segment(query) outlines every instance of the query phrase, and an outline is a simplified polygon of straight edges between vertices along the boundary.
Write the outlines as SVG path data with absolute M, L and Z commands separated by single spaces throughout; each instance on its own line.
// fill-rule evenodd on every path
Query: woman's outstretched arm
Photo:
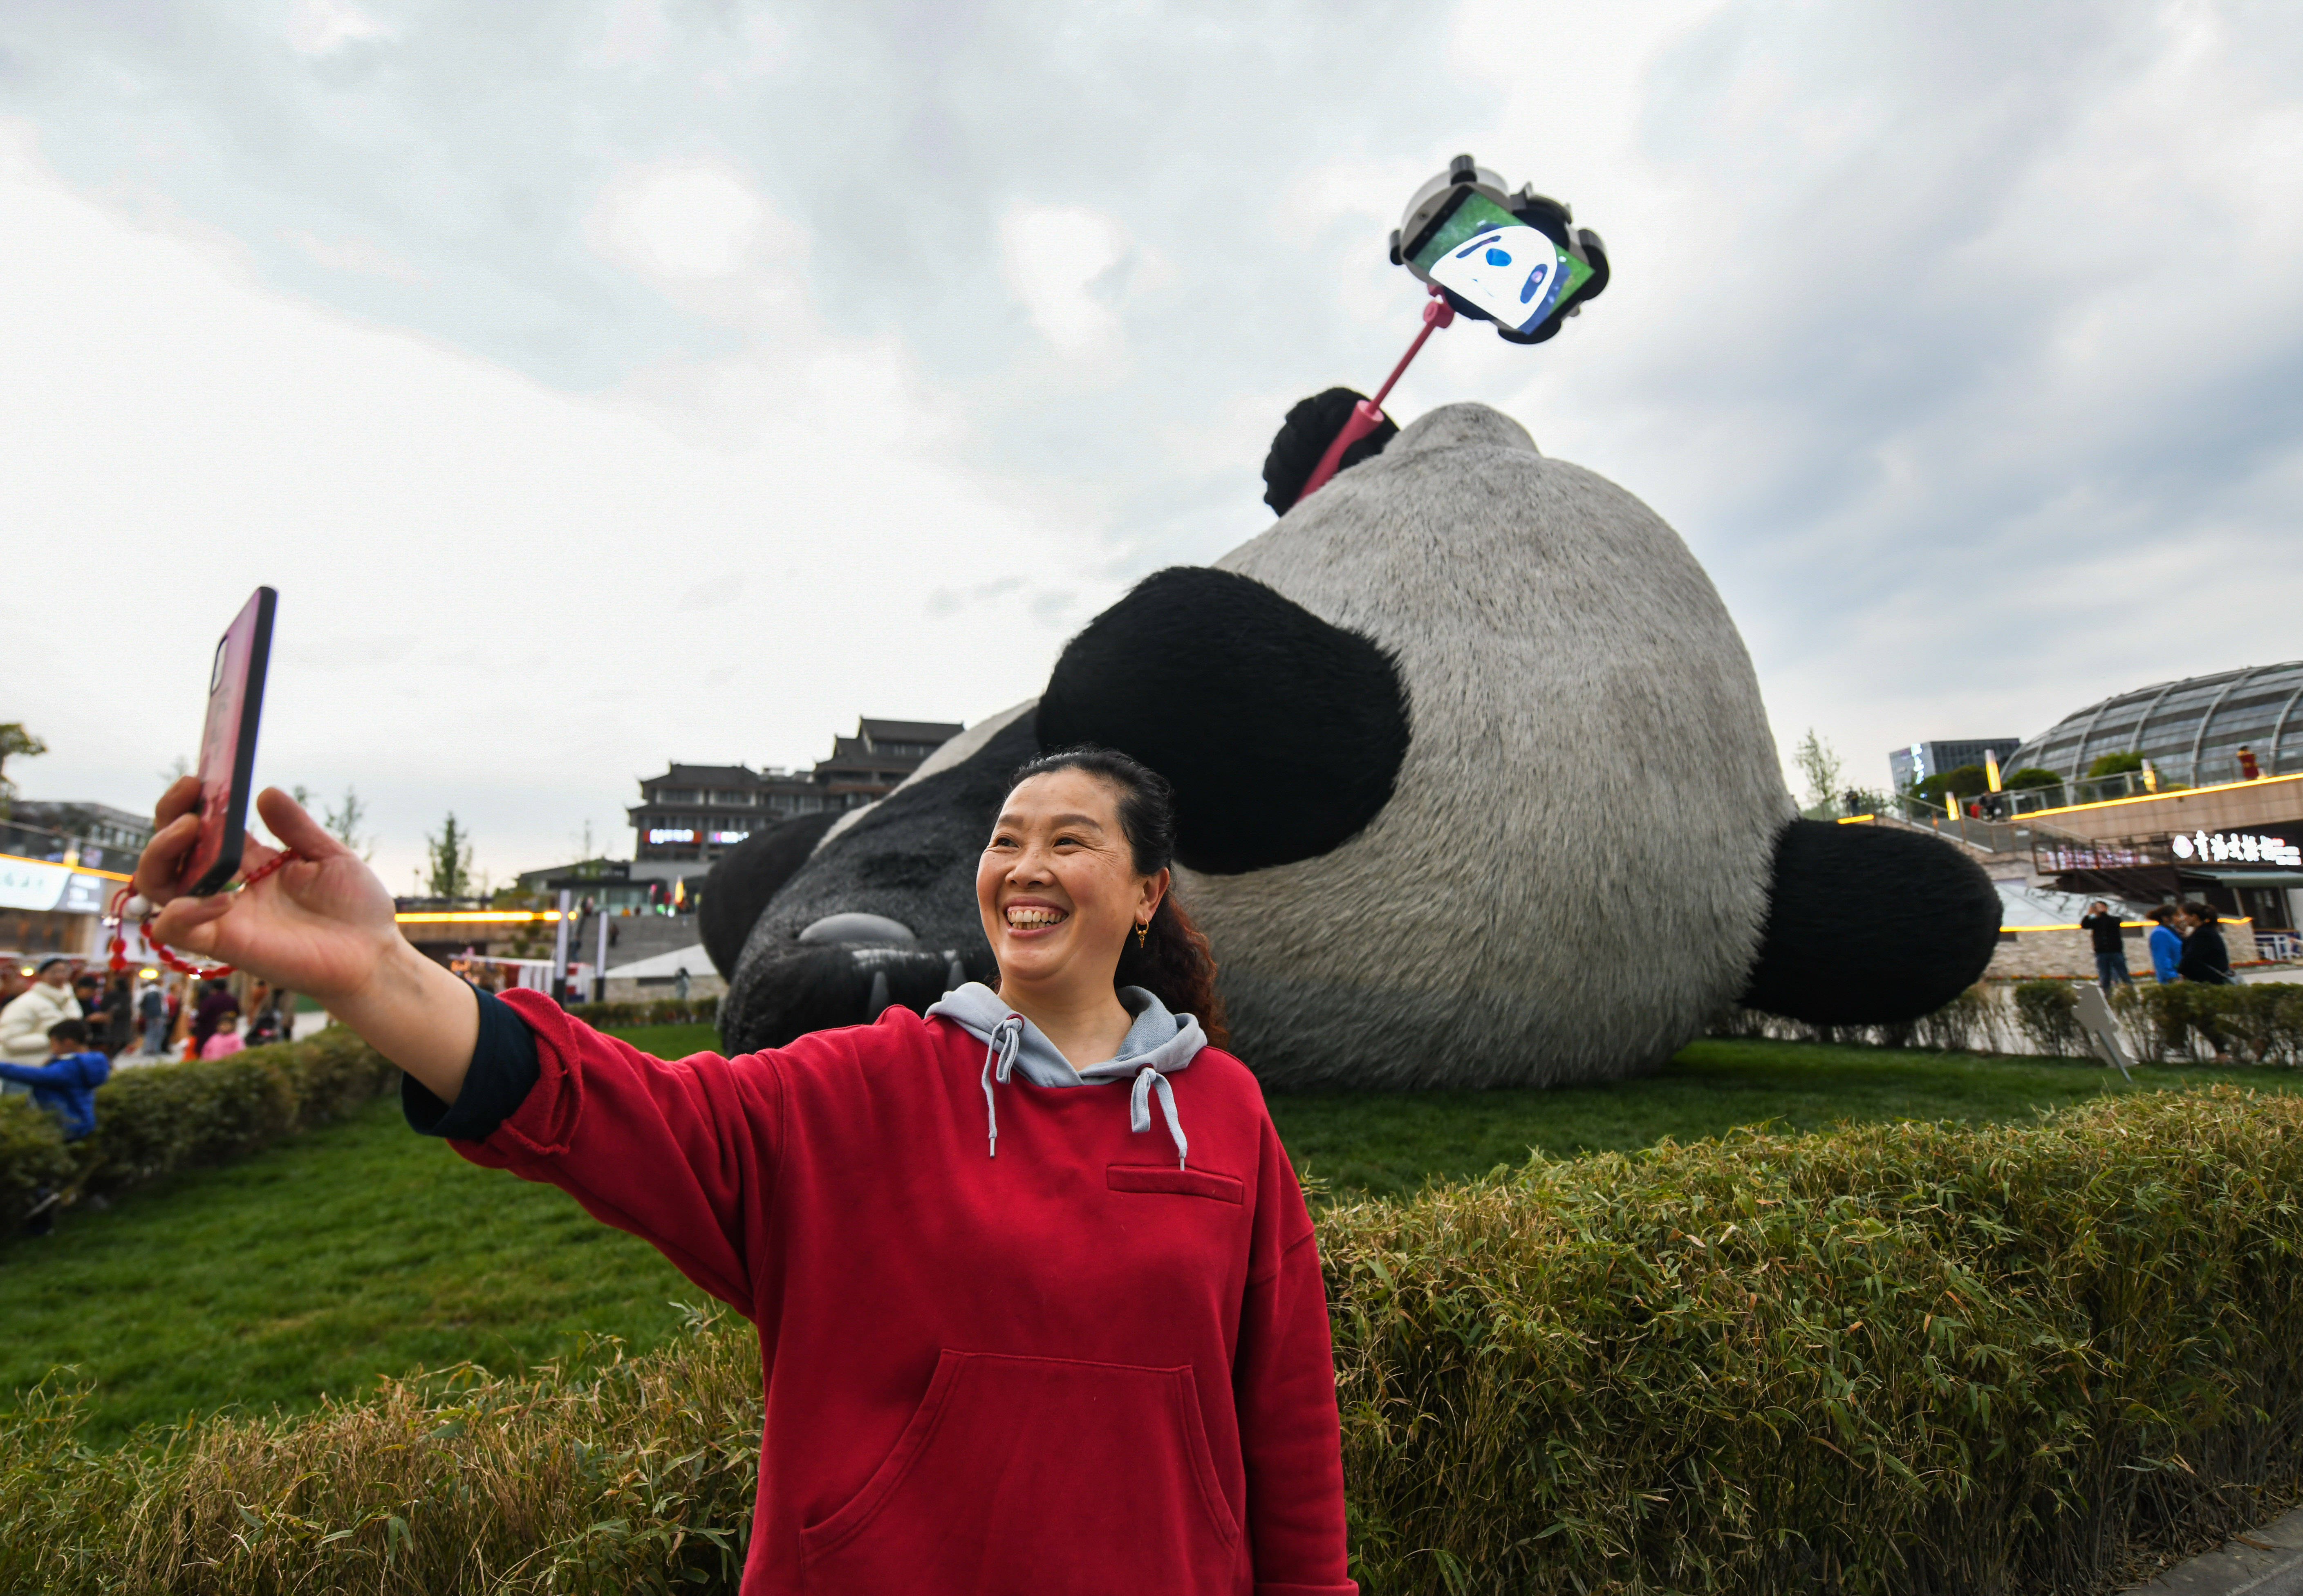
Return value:
M 256 798 L 257 811 L 271 832 L 299 857 L 255 885 L 200 899 L 173 893 L 178 864 L 198 837 L 200 790 L 197 777 L 185 776 L 170 787 L 156 809 L 156 832 L 135 872 L 135 891 L 162 908 L 150 935 L 169 947 L 231 963 L 280 987 L 314 996 L 335 1017 L 446 1103 L 457 1100 L 478 1035 L 477 1000 L 468 984 L 416 951 L 398 932 L 392 896 L 371 869 L 285 793 L 269 787 Z M 249 836 L 242 869 L 252 874 L 279 852 Z

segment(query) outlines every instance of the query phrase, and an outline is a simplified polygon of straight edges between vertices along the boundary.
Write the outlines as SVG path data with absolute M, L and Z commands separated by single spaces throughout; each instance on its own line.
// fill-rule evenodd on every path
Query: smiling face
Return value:
M 1168 886 L 1168 872 L 1138 874 L 1118 815 L 1118 792 L 1104 780 L 1077 769 L 1067 769 L 1031 777 L 1008 794 L 978 866 L 976 892 L 983 932 L 1000 969 L 1003 990 L 1109 992 L 1126 938 L 1150 920 Z

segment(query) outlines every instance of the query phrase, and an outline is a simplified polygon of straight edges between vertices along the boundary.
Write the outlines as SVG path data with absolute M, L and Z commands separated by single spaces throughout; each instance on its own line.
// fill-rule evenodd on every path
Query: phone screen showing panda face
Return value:
M 1412 257 L 1429 276 L 1505 325 L 1520 332 L 1534 329 L 1592 274 L 1590 266 L 1483 195 L 1465 188 L 1457 201 L 1444 212 Z

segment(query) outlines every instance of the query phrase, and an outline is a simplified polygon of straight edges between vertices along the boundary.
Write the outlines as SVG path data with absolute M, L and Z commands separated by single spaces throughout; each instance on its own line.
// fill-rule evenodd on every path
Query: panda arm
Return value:
M 698 927 L 709 959 L 724 978 L 732 978 L 747 940 L 770 900 L 806 860 L 839 814 L 825 812 L 790 819 L 754 834 L 721 858 L 706 874 L 698 916 Z
M 1387 804 L 1410 739 L 1407 696 L 1395 660 L 1369 638 L 1327 622 L 1256 580 L 1211 568 L 1176 567 L 1152 574 L 1067 644 L 1037 711 L 1036 736 L 1043 750 L 1094 743 L 1127 753 L 1163 774 L 1177 790 L 1178 861 L 1203 873 L 1236 874 L 1320 856 L 1359 832 Z
M 1794 819 L 1779 835 L 1775 850 L 1768 917 L 1761 950 L 1741 1001 L 1746 1007 L 1817 1024 L 1882 1024 L 1916 1018 L 1940 1007 L 1981 977 L 1992 956 L 2000 926 L 2001 902 L 1996 889 L 1982 869 L 1951 844 L 1928 834 L 1891 827 Z

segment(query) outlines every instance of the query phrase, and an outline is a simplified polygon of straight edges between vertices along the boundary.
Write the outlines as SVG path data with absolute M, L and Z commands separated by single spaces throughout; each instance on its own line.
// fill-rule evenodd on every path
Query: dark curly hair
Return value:
M 1217 967 L 1208 939 L 1194 926 L 1172 887 L 1162 898 L 1140 946 L 1133 934 L 1126 939 L 1115 975 L 1115 986 L 1138 985 L 1152 992 L 1171 1011 L 1194 1015 L 1212 1044 L 1223 1048 L 1229 1044 L 1223 1002 L 1216 986 Z M 1076 769 L 1106 781 L 1118 790 L 1118 816 L 1136 872 L 1146 876 L 1172 865 L 1177 829 L 1174 790 L 1164 776 L 1126 754 L 1095 745 L 1081 745 L 1042 755 L 1017 768 L 1008 781 L 1008 794 L 1031 777 Z

